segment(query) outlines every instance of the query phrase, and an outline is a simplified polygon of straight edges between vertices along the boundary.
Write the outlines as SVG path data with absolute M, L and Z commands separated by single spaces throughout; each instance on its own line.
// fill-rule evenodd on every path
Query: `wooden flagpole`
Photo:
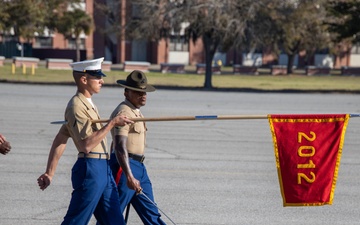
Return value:
M 129 118 L 135 122 L 142 121 L 146 122 L 167 121 L 176 121 L 197 120 L 231 120 L 252 119 L 267 119 L 269 115 L 201 115 L 197 116 L 185 116 L 163 117 L 159 117 L 137 118 Z M 109 119 L 101 119 L 97 120 L 92 120 L 92 123 L 105 123 L 109 122 Z M 68 122 L 66 121 L 54 121 L 50 123 L 53 124 L 65 124 Z M 360 117 L 360 114 L 349 114 L 351 118 L 352 117 Z
M 228 120 L 249 119 L 268 119 L 267 115 L 202 115 L 198 116 L 184 116 L 164 117 L 158 117 L 138 118 L 129 118 L 135 122 L 142 121 L 146 122 L 165 121 L 174 121 L 195 120 Z M 98 120 L 92 120 L 93 123 L 105 123 L 109 122 L 109 119 L 102 119 Z

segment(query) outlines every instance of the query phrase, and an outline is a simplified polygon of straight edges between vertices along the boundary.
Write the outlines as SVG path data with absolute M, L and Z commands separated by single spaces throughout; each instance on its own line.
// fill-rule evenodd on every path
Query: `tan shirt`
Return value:
M 111 134 L 114 141 L 116 135 L 120 135 L 127 136 L 127 149 L 129 153 L 143 155 L 144 153 L 146 141 L 146 131 L 147 129 L 144 122 L 135 122 L 134 124 L 130 124 L 120 127 L 115 127 L 111 130 Z M 111 118 L 113 118 L 117 115 L 122 114 L 120 115 L 125 115 L 129 118 L 143 117 L 140 111 L 133 106 L 128 100 L 126 100 L 119 104 L 116 108 L 111 115 Z
M 67 125 L 63 125 L 60 132 L 65 135 L 72 138 L 75 145 L 79 152 L 79 144 L 80 140 L 83 140 L 92 135 L 94 131 L 100 130 L 104 126 L 100 123 L 91 123 L 91 120 L 100 119 L 100 117 L 96 109 L 93 108 L 93 107 L 83 94 L 78 91 L 71 99 L 68 103 L 67 107 L 65 111 L 65 120 L 67 121 Z M 91 152 L 103 153 L 107 153 L 107 144 L 106 138 L 96 146 Z

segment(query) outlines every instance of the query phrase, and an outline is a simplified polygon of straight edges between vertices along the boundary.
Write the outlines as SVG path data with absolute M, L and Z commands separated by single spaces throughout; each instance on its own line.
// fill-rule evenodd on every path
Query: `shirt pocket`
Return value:
M 132 130 L 129 134 L 128 139 L 129 142 L 130 140 L 131 145 L 135 147 L 139 147 L 144 145 L 144 133 L 145 131 L 143 123 L 135 123 Z

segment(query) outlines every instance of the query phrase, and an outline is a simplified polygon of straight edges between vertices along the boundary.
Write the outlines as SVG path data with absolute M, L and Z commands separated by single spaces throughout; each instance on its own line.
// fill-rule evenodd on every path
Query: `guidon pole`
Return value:
M 167 121 L 171 121 L 202 120 L 237 120 L 258 119 L 267 119 L 269 115 L 200 115 L 196 116 L 184 116 L 162 117 L 158 117 L 136 118 L 128 118 L 131 120 L 135 122 L 142 122 L 140 121 L 146 122 Z M 92 123 L 106 123 L 110 121 L 110 119 L 100 119 L 96 120 L 92 120 Z M 50 123 L 53 124 L 65 124 L 68 122 L 66 121 L 54 121 Z M 351 118 L 352 117 L 360 117 L 360 114 L 349 114 Z
M 200 115 L 196 116 L 184 116 L 164 117 L 158 117 L 138 118 L 128 118 L 133 121 L 136 122 L 142 121 L 146 122 L 167 121 L 175 121 L 196 120 L 225 120 L 246 119 L 266 119 L 268 115 Z M 101 120 L 94 120 L 91 122 L 96 123 L 109 122 L 109 120 L 105 120 L 99 119 Z
M 157 117 L 137 118 L 128 118 L 131 120 L 135 122 L 146 122 L 167 121 L 176 121 L 197 120 L 225 120 L 246 119 L 266 119 L 268 115 L 200 115 L 196 116 L 183 116 L 163 117 Z M 92 120 L 92 123 L 106 123 L 110 121 L 110 119 L 100 119 L 96 120 Z M 66 121 L 54 121 L 50 123 L 53 124 L 65 124 L 68 122 Z

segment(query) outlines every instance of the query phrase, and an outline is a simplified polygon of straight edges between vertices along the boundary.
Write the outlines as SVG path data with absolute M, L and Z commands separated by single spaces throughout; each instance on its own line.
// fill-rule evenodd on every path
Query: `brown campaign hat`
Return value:
M 126 80 L 117 80 L 117 83 L 121 86 L 129 89 L 132 90 L 143 92 L 152 92 L 156 90 L 152 85 L 148 84 L 147 79 L 145 75 L 142 71 L 136 70 L 134 70 L 128 75 Z

